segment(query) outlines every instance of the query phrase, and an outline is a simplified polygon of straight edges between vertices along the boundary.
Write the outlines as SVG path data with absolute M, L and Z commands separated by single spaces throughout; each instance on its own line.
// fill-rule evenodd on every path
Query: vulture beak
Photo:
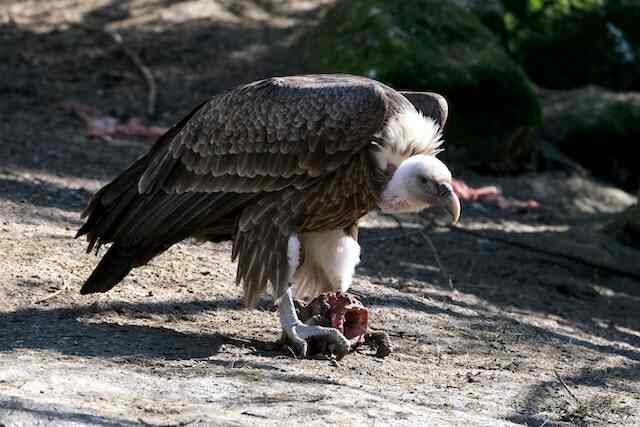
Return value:
M 442 205 L 451 216 L 452 220 L 452 224 L 456 224 L 460 218 L 461 212 L 461 206 L 460 201 L 458 197 L 452 187 L 450 183 L 440 183 L 440 190 L 439 195 L 441 199 Z

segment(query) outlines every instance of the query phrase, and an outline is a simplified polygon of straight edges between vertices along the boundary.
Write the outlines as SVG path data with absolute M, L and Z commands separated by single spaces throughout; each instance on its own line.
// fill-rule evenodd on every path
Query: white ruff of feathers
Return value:
M 441 146 L 443 142 L 441 128 L 434 120 L 413 109 L 410 109 L 396 115 L 391 118 L 383 131 L 381 137 L 385 142 L 380 151 L 376 152 L 376 158 L 381 168 L 386 170 L 389 163 L 397 167 L 403 161 L 409 157 L 418 154 L 426 154 L 435 156 L 442 151 Z

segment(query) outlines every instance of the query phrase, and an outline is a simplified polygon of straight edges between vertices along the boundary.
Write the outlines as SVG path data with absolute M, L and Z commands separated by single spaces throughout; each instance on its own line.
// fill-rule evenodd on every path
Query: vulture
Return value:
M 232 259 L 237 261 L 236 284 L 242 284 L 245 304 L 252 305 L 268 289 L 276 301 L 283 334 L 291 340 L 299 354 L 305 356 L 309 337 L 325 337 L 343 351 L 350 342 L 336 329 L 301 322 L 295 310 L 293 296 L 315 296 L 329 292 L 347 292 L 361 254 L 357 240 L 358 220 L 370 211 L 415 212 L 425 208 L 444 208 L 456 222 L 460 214 L 460 202 L 452 188 L 452 176 L 447 166 L 435 156 L 441 151 L 442 131 L 448 112 L 446 100 L 436 93 L 400 92 L 370 78 L 348 75 L 305 75 L 269 78 L 222 92 L 201 104 L 159 138 L 148 152 L 93 196 L 83 214 L 86 220 L 75 237 L 86 235 L 89 251 L 111 244 L 81 289 L 81 295 L 111 290 L 134 268 L 142 265 L 180 241 L 190 237 L 211 242 L 232 241 Z

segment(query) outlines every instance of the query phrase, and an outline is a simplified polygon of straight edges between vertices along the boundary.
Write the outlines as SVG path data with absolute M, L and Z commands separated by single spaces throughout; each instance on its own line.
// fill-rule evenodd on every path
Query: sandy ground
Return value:
M 230 85 L 272 74 L 294 73 L 301 68 L 287 48 L 308 25 L 312 24 L 327 2 L 246 1 L 234 2 L 176 1 L 57 1 L 0 2 L 0 135 L 0 426 L 44 425 L 153 426 L 240 425 L 455 425 L 477 426 L 640 425 L 640 254 L 615 243 L 600 231 L 613 215 L 636 201 L 632 196 L 585 177 L 557 172 L 511 178 L 482 177 L 458 168 L 463 178 L 473 185 L 498 184 L 508 196 L 539 201 L 538 209 L 504 211 L 487 204 L 465 203 L 462 223 L 455 229 L 433 226 L 423 233 L 424 218 L 402 217 L 402 229 L 392 218 L 369 216 L 362 231 L 363 259 L 352 289 L 369 308 L 373 328 L 389 333 L 398 349 L 386 359 L 377 359 L 365 348 L 336 363 L 323 359 L 299 360 L 272 346 L 280 331 L 268 298 L 254 310 L 242 309 L 227 245 L 181 243 L 145 267 L 137 270 L 109 294 L 81 297 L 77 291 L 98 260 L 84 253 L 84 242 L 72 238 L 80 223 L 79 214 L 91 194 L 147 149 L 150 142 L 135 138 L 88 138 L 81 121 L 60 106 L 66 102 L 84 102 L 118 118 L 144 116 L 147 88 L 136 68 L 118 46 L 85 26 L 116 29 L 153 72 L 160 89 L 156 115 L 144 118 L 149 124 L 168 126 L 200 100 Z

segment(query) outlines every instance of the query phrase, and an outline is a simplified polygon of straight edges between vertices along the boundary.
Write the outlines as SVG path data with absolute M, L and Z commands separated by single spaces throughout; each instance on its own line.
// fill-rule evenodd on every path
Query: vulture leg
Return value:
M 306 357 L 308 346 L 307 339 L 314 337 L 320 337 L 327 342 L 329 351 L 340 358 L 350 351 L 350 343 L 339 330 L 332 328 L 314 325 L 305 324 L 298 318 L 293 299 L 291 288 L 289 287 L 280 299 L 278 306 L 279 316 L 284 334 L 300 356 Z
M 289 285 L 294 282 L 296 296 L 305 296 L 313 298 L 325 293 L 344 293 L 349 289 L 355 268 L 359 260 L 360 248 L 355 239 L 356 235 L 350 230 L 335 229 L 319 232 L 309 232 L 290 236 L 288 245 L 289 275 Z M 295 348 L 299 354 L 306 356 L 309 338 L 319 338 L 329 352 L 341 357 L 350 350 L 351 344 L 341 331 L 335 328 L 313 324 L 313 319 L 302 322 L 296 313 L 291 286 L 282 296 L 278 305 L 281 324 L 286 338 Z

